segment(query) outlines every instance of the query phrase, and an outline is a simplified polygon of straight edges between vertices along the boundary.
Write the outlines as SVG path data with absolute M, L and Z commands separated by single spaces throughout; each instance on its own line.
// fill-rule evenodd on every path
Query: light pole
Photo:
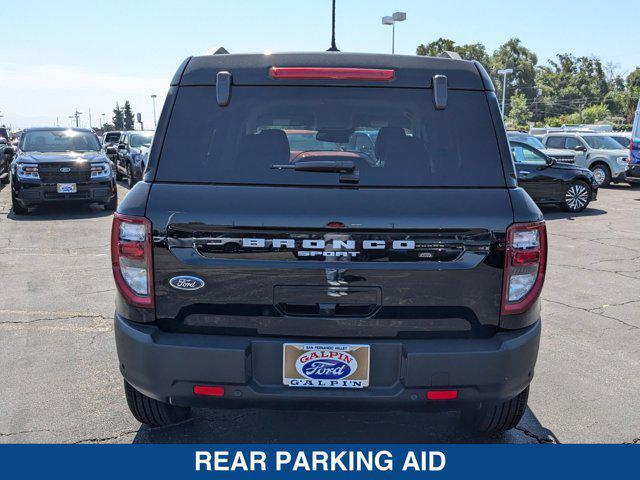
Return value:
M 502 69 L 497 71 L 498 75 L 503 75 L 503 81 L 502 102 L 502 115 L 504 118 L 505 111 L 506 89 L 506 84 L 507 76 L 508 74 L 512 74 L 514 70 L 512 69 Z
M 155 100 L 157 97 L 157 95 L 156 94 L 152 94 L 151 97 L 153 105 L 153 113 L 154 125 L 154 129 L 157 128 L 156 115 L 156 109 Z
M 406 12 L 396 12 L 389 16 L 384 16 L 382 19 L 382 25 L 392 25 L 392 49 L 391 53 L 394 54 L 395 52 L 395 22 L 401 22 L 406 20 Z
M 106 113 L 102 113 L 101 115 L 102 121 L 101 129 L 102 127 L 103 129 L 105 124 L 105 119 Z

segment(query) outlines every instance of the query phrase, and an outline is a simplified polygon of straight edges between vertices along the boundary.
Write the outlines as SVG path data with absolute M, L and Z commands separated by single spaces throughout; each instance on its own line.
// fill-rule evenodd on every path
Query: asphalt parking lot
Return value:
M 44 442 L 80 443 L 111 442 L 301 443 L 305 442 L 430 443 L 500 442 L 504 443 L 639 443 L 640 431 L 640 190 L 617 185 L 600 191 L 599 200 L 583 213 L 572 216 L 554 209 L 546 209 L 550 244 L 548 276 L 543 294 L 544 324 L 540 354 L 527 414 L 516 430 L 491 438 L 475 437 L 463 429 L 457 414 L 373 413 L 281 412 L 252 409 L 223 412 L 196 410 L 193 419 L 175 426 L 153 429 L 141 427 L 128 412 L 118 371 L 112 325 L 114 286 L 110 272 L 109 239 L 111 215 L 100 207 L 68 206 L 61 208 L 42 208 L 28 217 L 15 218 L 10 212 L 10 190 L 4 185 L 0 194 L 0 443 Z M 121 199 L 127 190 L 120 185 Z

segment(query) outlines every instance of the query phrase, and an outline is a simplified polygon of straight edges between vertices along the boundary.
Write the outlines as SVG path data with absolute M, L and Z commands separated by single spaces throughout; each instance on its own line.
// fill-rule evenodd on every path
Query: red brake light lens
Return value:
M 300 67 L 271 67 L 269 73 L 272 78 L 283 80 L 306 79 L 310 80 L 317 79 L 342 80 L 381 81 L 391 81 L 394 77 L 394 70 L 390 69 L 347 68 Z
M 522 313 L 529 309 L 540 295 L 545 277 L 547 257 L 547 240 L 546 227 L 544 222 L 515 224 L 507 228 L 502 305 L 501 313 L 505 315 Z
M 220 386 L 195 385 L 193 389 L 194 394 L 198 395 L 209 396 L 214 396 L 219 397 L 224 396 L 225 392 L 225 388 Z
M 427 400 L 454 400 L 458 398 L 458 390 L 434 390 L 427 392 Z
M 115 212 L 113 219 L 111 243 L 112 268 L 116 286 L 127 302 L 135 307 L 154 308 L 153 272 L 152 251 L 152 230 L 151 223 L 147 218 L 122 215 Z

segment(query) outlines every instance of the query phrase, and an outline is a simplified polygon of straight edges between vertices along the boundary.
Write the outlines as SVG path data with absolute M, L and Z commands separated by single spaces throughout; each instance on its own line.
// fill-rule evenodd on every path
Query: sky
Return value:
M 89 111 L 93 126 L 98 126 L 103 118 L 109 120 L 116 104 L 129 100 L 135 113 L 141 112 L 146 128 L 153 128 L 153 106 L 151 94 L 157 95 L 156 108 L 159 114 L 171 78 L 182 60 L 191 55 L 203 55 L 222 45 L 232 53 L 326 50 L 330 45 L 331 0 L 97 0 L 91 1 L 65 0 L 14 0 L 3 4 L 0 68 L 0 122 L 16 128 L 40 125 L 71 125 L 75 120 L 68 118 L 77 110 L 81 112 L 81 126 L 89 126 Z M 482 42 L 490 54 L 509 38 L 518 37 L 544 63 L 558 53 L 571 53 L 578 56 L 595 55 L 616 65 L 621 73 L 628 73 L 640 65 L 640 41 L 631 35 L 633 25 L 640 24 L 639 0 L 536 0 L 532 1 L 464 0 L 337 0 L 336 41 L 341 51 L 387 53 L 391 50 L 391 27 L 381 25 L 381 17 L 399 11 L 407 12 L 407 21 L 396 25 L 396 53 L 414 54 L 417 45 L 445 37 L 460 44 Z

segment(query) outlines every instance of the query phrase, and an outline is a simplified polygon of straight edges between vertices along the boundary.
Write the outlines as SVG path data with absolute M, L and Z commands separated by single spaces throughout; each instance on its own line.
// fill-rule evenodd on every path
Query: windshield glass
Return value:
M 620 144 L 610 137 L 606 136 L 583 136 L 583 138 L 588 145 L 593 149 L 612 150 L 621 150 L 622 148 Z
M 265 185 L 340 185 L 340 174 L 335 172 L 313 172 L 274 167 L 307 161 L 322 162 L 348 161 L 356 165 L 360 186 L 505 186 L 505 181 L 492 120 L 484 92 L 450 90 L 446 109 L 439 111 L 433 106 L 433 94 L 430 89 L 345 87 L 268 87 L 236 86 L 229 106 L 217 107 L 215 87 L 199 86 L 179 89 L 164 142 L 156 178 L 161 181 L 206 182 Z
M 517 139 L 535 148 L 540 149 L 545 149 L 546 147 L 545 146 L 537 137 L 533 136 L 523 136 Z
M 25 132 L 22 136 L 20 150 L 27 152 L 67 152 L 72 151 L 77 152 L 100 151 L 100 145 L 97 137 L 94 133 L 69 129 L 67 130 L 38 130 Z
M 627 149 L 629 148 L 631 140 L 629 137 L 619 136 L 613 136 L 615 137 L 610 137 L 612 138 L 621 145 L 622 148 Z
M 151 145 L 153 138 L 153 133 L 137 133 L 135 134 L 131 134 L 130 141 L 130 146 L 136 148 L 143 146 L 149 147 Z

